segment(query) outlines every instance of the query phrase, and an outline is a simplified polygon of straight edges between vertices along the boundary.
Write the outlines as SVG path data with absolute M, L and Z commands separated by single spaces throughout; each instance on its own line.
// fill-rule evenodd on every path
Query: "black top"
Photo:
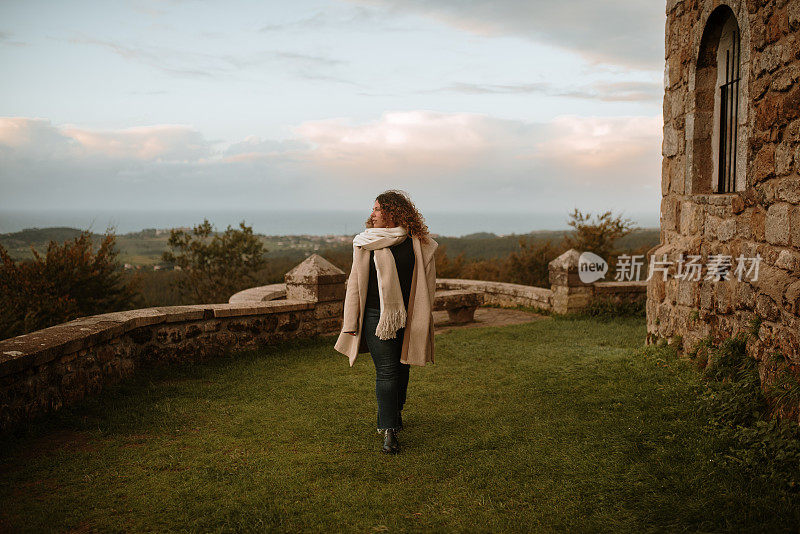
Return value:
M 415 260 L 412 237 L 408 236 L 404 241 L 396 245 L 389 247 L 394 257 L 404 302 L 406 309 L 408 309 L 413 271 Z M 370 258 L 369 262 L 370 266 L 368 288 L 365 307 L 377 309 L 380 309 L 380 298 L 378 286 L 377 275 L 374 260 L 374 251 L 370 251 Z

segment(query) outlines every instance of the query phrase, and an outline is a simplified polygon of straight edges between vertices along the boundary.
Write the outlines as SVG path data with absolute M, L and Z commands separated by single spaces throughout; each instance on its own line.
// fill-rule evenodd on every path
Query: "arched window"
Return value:
M 718 181 L 717 192 L 728 192 L 735 191 L 736 185 L 736 160 L 737 148 L 739 88 L 740 74 L 740 46 L 739 29 L 735 17 L 730 16 L 723 27 L 717 54 L 717 83 L 719 90 L 717 97 L 719 105 L 715 107 L 715 126 L 714 137 L 718 139 L 719 148 L 715 163 L 716 170 L 715 175 Z
M 744 189 L 744 166 L 738 160 L 742 143 L 739 125 L 739 111 L 742 100 L 740 83 L 741 63 L 739 26 L 735 16 L 729 7 L 723 5 L 712 12 L 705 27 L 698 56 L 695 84 L 695 105 L 692 178 L 693 193 L 727 193 Z

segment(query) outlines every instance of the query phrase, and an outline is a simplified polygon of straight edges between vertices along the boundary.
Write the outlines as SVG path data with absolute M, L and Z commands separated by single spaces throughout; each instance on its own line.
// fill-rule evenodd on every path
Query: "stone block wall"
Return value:
M 0 342 L 0 432 L 6 432 L 38 416 L 78 402 L 86 396 L 98 393 L 107 385 L 121 381 L 143 367 L 192 362 L 295 338 L 336 334 L 341 330 L 347 274 L 315 253 L 285 275 L 285 283 L 252 288 L 233 295 L 228 304 L 215 304 L 150 308 L 86 317 Z M 643 298 L 645 286 L 640 282 L 583 284 L 577 275 L 577 251 L 569 251 L 551 263 L 551 289 L 514 284 L 473 280 L 437 279 L 437 289 L 464 289 L 483 293 L 483 303 L 511 307 L 521 305 L 562 313 L 578 311 L 596 296 L 621 300 Z
M 284 286 L 288 292 L 305 298 L 152 308 L 86 317 L 10 339 L 0 341 L 0 432 L 8 431 L 39 415 L 76 403 L 84 397 L 101 391 L 105 385 L 118 382 L 142 367 L 195 361 L 236 351 L 259 348 L 265 345 L 294 338 L 333 334 L 341 329 L 346 274 L 315 254 L 288 273 Z
M 669 0 L 667 5 L 661 221 L 661 245 L 653 254 L 672 263 L 666 280 L 653 276 L 648 285 L 647 315 L 648 342 L 681 337 L 685 348 L 691 351 L 705 336 L 718 339 L 748 330 L 760 321 L 758 337 L 748 344 L 748 350 L 765 365 L 765 356 L 777 351 L 800 364 L 800 0 Z M 741 163 L 741 181 L 735 192 L 719 194 L 701 172 L 712 155 L 695 150 L 703 116 L 698 104 L 698 59 L 708 18 L 728 7 L 735 16 L 739 27 L 741 47 L 741 75 L 738 113 L 740 137 L 736 161 Z M 734 269 L 738 258 L 761 258 L 757 280 L 731 272 L 727 281 L 707 277 L 705 267 L 700 280 L 675 278 L 679 259 L 698 254 L 706 267 L 712 255 L 730 256 Z
M 581 281 L 579 273 L 579 264 L 580 252 L 570 249 L 549 263 L 549 273 L 550 289 L 509 283 L 458 279 L 437 279 L 437 289 L 449 290 L 456 289 L 480 291 L 484 294 L 484 303 L 503 307 L 526 306 L 561 314 L 579 312 L 599 300 L 603 300 L 618 304 L 638 302 L 642 302 L 646 299 L 647 285 L 645 281 L 604 282 L 600 281 L 588 284 Z
M 571 249 L 549 263 L 550 288 L 545 288 L 509 283 L 480 280 L 436 278 L 436 290 L 467 290 L 482 293 L 484 305 L 507 307 L 525 306 L 556 313 L 567 313 L 578 312 L 599 299 L 619 303 L 645 302 L 647 287 L 646 281 L 605 282 L 600 281 L 589 284 L 582 283 L 578 272 L 580 253 Z M 232 296 L 230 302 L 259 302 L 286 297 L 289 292 L 285 284 L 273 284 L 244 290 Z
M 466 290 L 478 292 L 483 294 L 483 304 L 488 305 L 507 307 L 526 306 L 548 311 L 552 310 L 552 291 L 549 289 L 517 284 L 479 280 L 436 278 L 436 290 Z

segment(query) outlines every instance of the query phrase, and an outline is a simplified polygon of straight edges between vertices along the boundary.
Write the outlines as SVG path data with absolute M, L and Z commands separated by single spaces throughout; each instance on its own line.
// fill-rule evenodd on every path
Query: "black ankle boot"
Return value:
M 382 452 L 390 454 L 395 454 L 400 452 L 400 445 L 397 439 L 396 433 L 394 429 L 390 428 L 385 431 L 385 437 Z

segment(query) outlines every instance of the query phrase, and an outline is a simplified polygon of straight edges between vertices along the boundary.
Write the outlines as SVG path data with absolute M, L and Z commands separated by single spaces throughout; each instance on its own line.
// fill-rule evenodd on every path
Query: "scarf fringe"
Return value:
M 390 310 L 384 310 L 381 314 L 375 333 L 378 338 L 382 340 L 394 339 L 397 335 L 397 331 L 401 328 L 405 326 L 406 320 L 406 311 L 402 306 L 398 308 Z

